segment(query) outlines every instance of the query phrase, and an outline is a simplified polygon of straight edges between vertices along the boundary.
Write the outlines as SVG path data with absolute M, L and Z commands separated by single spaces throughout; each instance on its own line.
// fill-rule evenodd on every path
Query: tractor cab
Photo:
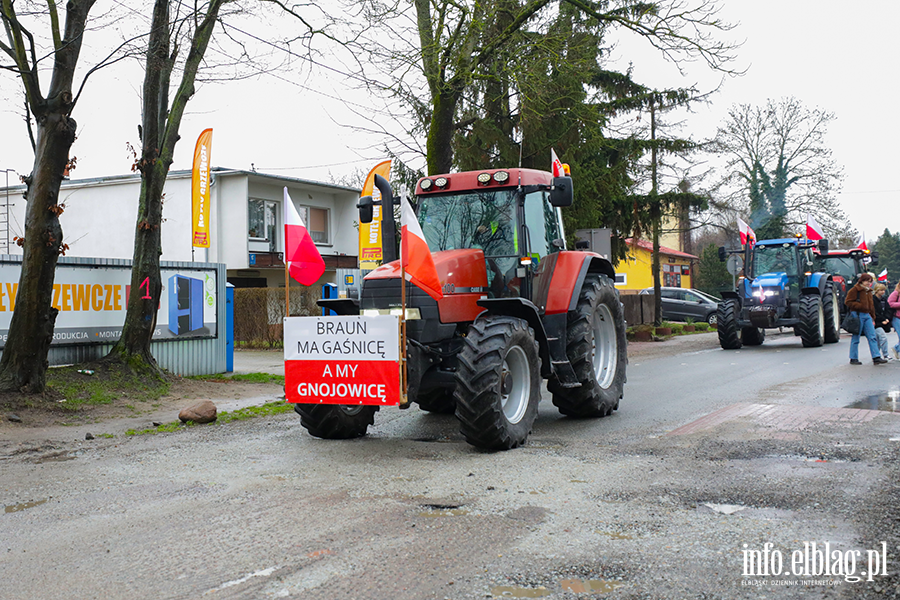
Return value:
M 816 254 L 815 259 L 815 270 L 831 274 L 837 294 L 842 315 L 846 313 L 846 308 L 843 303 L 846 293 L 856 282 L 860 274 L 868 272 L 870 267 L 878 266 L 878 255 L 867 250 L 856 248 L 849 250 L 836 249 Z
M 547 173 L 515 169 L 512 174 L 506 171 L 486 171 L 472 183 L 467 181 L 473 174 L 463 173 L 421 180 L 418 186 L 417 216 L 430 249 L 434 252 L 463 249 L 475 249 L 483 251 L 486 274 L 486 293 L 489 298 L 532 297 L 535 274 L 544 258 L 565 248 L 561 215 L 552 198 Z M 516 183 L 522 179 L 529 183 L 513 187 L 499 187 Z M 488 183 L 481 183 L 481 179 L 489 179 Z

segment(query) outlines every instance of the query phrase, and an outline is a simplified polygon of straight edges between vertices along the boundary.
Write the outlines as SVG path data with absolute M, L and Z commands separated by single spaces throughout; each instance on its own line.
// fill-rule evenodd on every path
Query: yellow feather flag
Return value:
M 212 133 L 212 128 L 204 130 L 200 135 L 195 146 L 192 173 L 192 247 L 210 248 L 209 224 L 210 206 L 210 168 Z
M 382 207 L 377 204 L 373 207 L 373 221 L 367 224 L 359 223 L 359 268 L 367 270 L 375 269 L 382 264 Z M 377 174 L 389 180 L 391 159 L 380 163 L 373 168 L 367 176 L 360 197 L 371 195 L 376 202 L 380 200 L 380 191 L 374 187 L 374 176 Z

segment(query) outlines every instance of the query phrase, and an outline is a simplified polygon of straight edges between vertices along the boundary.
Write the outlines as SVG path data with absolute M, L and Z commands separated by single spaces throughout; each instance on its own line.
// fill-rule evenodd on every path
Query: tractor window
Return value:
M 418 218 L 430 250 L 435 251 L 457 249 L 479 248 L 483 250 L 486 257 L 517 256 L 519 250 L 515 222 L 515 192 L 507 190 L 488 190 L 481 192 L 435 196 L 423 196 L 419 197 Z
M 848 256 L 844 257 L 835 256 L 833 257 L 817 257 L 816 262 L 816 269 L 828 273 L 841 276 L 848 281 L 852 281 L 855 277 L 855 269 L 853 259 Z
M 784 272 L 790 275 L 794 275 L 798 274 L 797 260 L 795 248 L 791 246 L 785 247 L 783 245 L 771 246 L 764 246 L 758 245 L 754 248 L 753 255 L 753 276 L 756 277 L 766 273 Z
M 552 245 L 553 240 L 561 237 L 556 211 L 549 201 L 548 193 L 543 191 L 528 193 L 525 199 L 525 220 L 528 230 L 529 242 L 528 251 L 536 264 L 548 254 L 559 250 Z

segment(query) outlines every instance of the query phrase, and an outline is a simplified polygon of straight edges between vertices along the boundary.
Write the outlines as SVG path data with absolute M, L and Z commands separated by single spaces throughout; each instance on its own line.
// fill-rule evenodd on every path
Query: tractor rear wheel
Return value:
M 576 307 L 567 316 L 566 348 L 567 356 L 581 385 L 576 388 L 564 388 L 554 378 L 547 386 L 553 395 L 552 401 L 562 414 L 573 417 L 604 417 L 616 410 L 623 393 L 627 360 L 625 325 L 622 307 L 613 283 L 607 276 L 599 274 L 587 274 Z
M 755 327 L 751 326 L 742 328 L 741 333 L 741 338 L 743 345 L 750 346 L 757 346 L 762 345 L 765 339 L 765 329 Z
M 799 326 L 801 340 L 804 347 L 818 347 L 823 345 L 826 330 L 824 312 L 822 298 L 816 294 L 806 294 L 800 297 L 799 314 L 800 321 Z
M 443 414 L 454 414 L 456 406 L 453 390 L 445 388 L 438 388 L 426 393 L 419 393 L 416 402 L 421 410 L 434 413 Z
M 477 320 L 469 326 L 462 349 L 458 355 L 457 385 L 455 394 L 456 412 L 462 434 L 468 443 L 481 448 L 499 450 L 515 448 L 524 443 L 531 430 L 537 414 L 540 400 L 541 362 L 533 331 L 524 320 L 506 316 L 489 316 Z
M 720 346 L 724 349 L 739 349 L 743 346 L 738 324 L 739 301 L 733 298 L 728 298 L 719 303 L 717 313 L 717 329 Z
M 327 404 L 294 404 L 294 410 L 301 416 L 301 423 L 312 436 L 325 439 L 347 439 L 360 437 L 366 434 L 367 427 L 373 423 L 375 413 L 379 410 L 379 406 L 351 406 Z
M 837 343 L 840 338 L 840 324 L 841 320 L 836 291 L 832 283 L 826 283 L 823 298 L 823 312 L 825 325 L 824 338 L 824 343 Z

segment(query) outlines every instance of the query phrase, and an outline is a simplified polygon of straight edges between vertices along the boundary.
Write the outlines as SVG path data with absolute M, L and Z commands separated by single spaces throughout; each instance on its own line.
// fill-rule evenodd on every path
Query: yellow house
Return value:
M 652 265 L 652 242 L 628 238 L 625 243 L 630 247 L 626 257 L 616 267 L 616 288 L 626 293 L 630 291 L 635 292 L 653 286 Z M 691 288 L 691 265 L 699 261 L 699 257 L 660 245 L 660 275 L 661 285 L 665 287 L 676 287 Z

